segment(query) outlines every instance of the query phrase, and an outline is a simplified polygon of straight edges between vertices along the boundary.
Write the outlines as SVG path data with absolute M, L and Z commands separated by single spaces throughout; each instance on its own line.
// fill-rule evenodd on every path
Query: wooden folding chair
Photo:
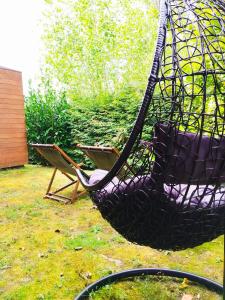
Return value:
M 113 166 L 117 160 L 120 155 L 120 153 L 118 149 L 113 147 L 91 146 L 77 144 L 76 147 L 83 151 L 85 155 L 91 159 L 98 169 L 101 169 L 109 171 Z M 126 178 L 128 173 L 130 173 L 134 174 L 134 173 L 128 163 L 126 163 L 122 169 L 121 169 L 119 174 L 118 177 L 121 178 L 125 176 Z
M 86 191 L 78 191 L 80 184 L 79 180 L 76 178 L 72 178 L 77 175 L 74 167 L 80 169 L 80 165 L 75 163 L 64 151 L 54 144 L 31 144 L 32 147 L 36 149 L 38 153 L 44 157 L 55 169 L 54 170 L 48 186 L 47 191 L 44 198 L 52 199 L 61 202 L 66 203 L 64 204 L 72 203 L 79 197 L 87 193 Z M 57 171 L 59 171 L 70 180 L 70 182 L 54 191 L 50 191 L 55 178 Z M 59 194 L 59 193 L 74 184 L 74 188 L 70 198 Z

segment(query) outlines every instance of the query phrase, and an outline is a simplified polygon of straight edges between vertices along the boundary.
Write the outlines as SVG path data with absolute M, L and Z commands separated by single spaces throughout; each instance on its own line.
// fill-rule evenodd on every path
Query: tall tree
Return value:
M 44 62 L 42 69 L 44 76 L 66 88 L 70 97 L 75 99 L 84 98 L 101 98 L 129 87 L 134 87 L 142 90 L 146 84 L 154 49 L 157 33 L 158 11 L 151 1 L 140 0 L 47 0 L 48 8 L 45 14 L 45 29 L 43 37 L 45 48 Z

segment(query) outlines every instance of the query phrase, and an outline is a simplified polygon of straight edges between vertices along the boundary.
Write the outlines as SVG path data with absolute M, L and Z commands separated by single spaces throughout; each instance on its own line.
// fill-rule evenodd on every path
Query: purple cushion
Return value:
M 225 159 L 225 138 L 218 139 L 205 136 L 200 137 L 199 135 L 187 132 L 181 132 L 174 128 L 169 124 L 157 124 L 155 128 L 155 135 L 153 141 L 149 144 L 153 149 L 155 156 L 155 160 L 152 174 L 137 176 L 127 180 L 121 181 L 116 177 L 100 191 L 100 198 L 108 197 L 111 193 L 126 194 L 132 193 L 138 190 L 157 190 L 165 194 L 168 199 L 179 205 L 187 207 L 216 207 L 221 205 L 225 205 L 225 188 L 212 186 L 212 184 L 219 184 L 225 181 L 225 169 L 224 165 Z M 90 178 L 89 183 L 94 184 L 101 180 L 109 171 L 96 169 Z
M 100 169 L 96 169 L 91 175 L 89 179 L 89 184 L 95 184 L 105 177 L 108 172 L 108 171 Z M 104 188 L 104 190 L 108 191 L 109 193 L 112 192 L 116 185 L 117 186 L 118 186 L 119 180 L 117 177 L 114 177 L 112 181 L 107 185 Z
M 171 186 L 173 185 L 165 185 L 164 183 L 164 191 L 168 198 L 173 199 L 176 203 L 181 205 L 185 207 L 192 207 L 190 208 L 196 207 L 200 208 L 211 207 L 217 207 L 221 205 L 225 205 L 225 188 L 222 187 L 215 190 L 214 186 L 207 185 L 209 186 L 199 185 L 201 186 L 191 185 L 189 186 L 184 184 Z
M 155 135 L 153 141 L 153 147 L 155 155 L 155 161 L 152 175 L 157 181 L 159 180 L 165 183 L 183 184 L 187 183 L 192 184 L 217 184 L 225 182 L 225 138 L 216 139 L 212 137 L 204 136 L 188 132 L 181 132 L 174 128 L 169 124 L 157 124 L 155 128 Z
M 93 185 L 95 184 L 105 177 L 106 174 L 108 174 L 108 171 L 100 169 L 96 169 L 91 175 L 89 180 L 89 184 Z
M 201 208 L 206 207 L 217 207 L 221 205 L 225 205 L 225 188 L 222 187 L 217 189 L 215 194 L 214 191 L 215 187 L 211 185 L 205 186 L 207 185 L 188 185 L 184 184 L 174 185 L 170 185 L 164 184 L 162 192 L 172 201 L 178 205 L 182 205 L 184 207 L 188 207 L 192 208 L 197 207 Z M 133 192 L 139 189 L 146 188 L 151 189 L 153 185 L 153 182 L 150 175 L 144 176 L 139 176 L 119 182 L 118 178 L 114 177 L 112 182 L 109 183 L 101 192 L 102 196 L 106 197 L 113 193 L 124 193 L 128 194 Z M 89 182 L 91 184 L 95 184 L 103 178 L 109 172 L 105 170 L 97 169 L 91 174 Z
M 104 191 L 110 194 L 111 193 L 116 191 L 117 192 L 122 192 L 129 193 L 136 190 L 136 189 L 140 189 L 144 186 L 151 186 L 152 184 L 151 176 L 150 175 L 146 175 L 144 176 L 138 176 L 131 178 L 133 179 L 128 179 L 124 181 L 120 181 L 117 177 L 114 177 L 112 181 L 107 185 L 104 187 Z M 105 176 L 108 172 L 109 171 L 98 169 L 96 169 L 91 175 L 89 180 L 89 184 L 95 184 L 105 177 Z

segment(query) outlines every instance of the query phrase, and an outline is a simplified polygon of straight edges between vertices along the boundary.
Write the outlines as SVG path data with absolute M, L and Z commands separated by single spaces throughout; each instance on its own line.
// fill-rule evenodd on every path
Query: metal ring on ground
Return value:
M 150 275 L 162 276 L 166 276 L 180 278 L 185 278 L 189 279 L 189 280 L 200 284 L 203 285 L 209 289 L 221 294 L 223 293 L 223 286 L 220 284 L 209 279 L 199 276 L 190 273 L 166 269 L 145 268 L 141 269 L 133 269 L 124 271 L 107 276 L 99 280 L 85 288 L 78 296 L 73 299 L 76 300 L 80 300 L 87 299 L 91 292 L 93 292 L 108 284 L 110 284 L 120 279 L 122 279 L 132 277 Z

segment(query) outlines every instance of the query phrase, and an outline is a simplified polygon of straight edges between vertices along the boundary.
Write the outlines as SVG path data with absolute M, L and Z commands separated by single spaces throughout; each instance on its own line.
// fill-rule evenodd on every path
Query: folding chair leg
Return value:
M 48 193 L 49 193 L 53 183 L 57 170 L 57 168 L 55 168 L 53 172 L 52 176 L 50 180 L 49 185 L 46 192 L 46 195 L 48 195 Z
M 78 179 L 76 183 L 75 182 L 75 186 L 71 199 L 71 203 L 73 203 L 80 197 L 88 193 L 87 192 L 86 190 L 79 192 L 78 193 L 79 184 L 80 186 L 80 182 Z
M 78 188 L 80 183 L 79 180 L 75 180 L 70 176 L 69 175 L 62 172 L 62 174 L 66 176 L 67 178 L 71 180 L 71 182 L 60 188 L 56 190 L 51 192 L 51 188 L 55 178 L 57 170 L 59 169 L 55 168 L 54 170 L 51 178 L 45 195 L 44 198 L 46 198 L 54 200 L 61 202 L 65 204 L 72 203 L 74 203 L 77 198 L 86 193 L 86 191 L 78 192 Z M 72 185 L 74 184 L 75 185 L 71 198 L 61 195 L 57 194 Z
M 75 184 L 75 187 L 73 192 L 72 195 L 71 199 L 71 203 L 74 203 L 76 201 L 74 200 L 78 200 L 77 199 L 79 195 L 78 196 L 78 191 L 79 183 L 80 183 L 78 179 Z

